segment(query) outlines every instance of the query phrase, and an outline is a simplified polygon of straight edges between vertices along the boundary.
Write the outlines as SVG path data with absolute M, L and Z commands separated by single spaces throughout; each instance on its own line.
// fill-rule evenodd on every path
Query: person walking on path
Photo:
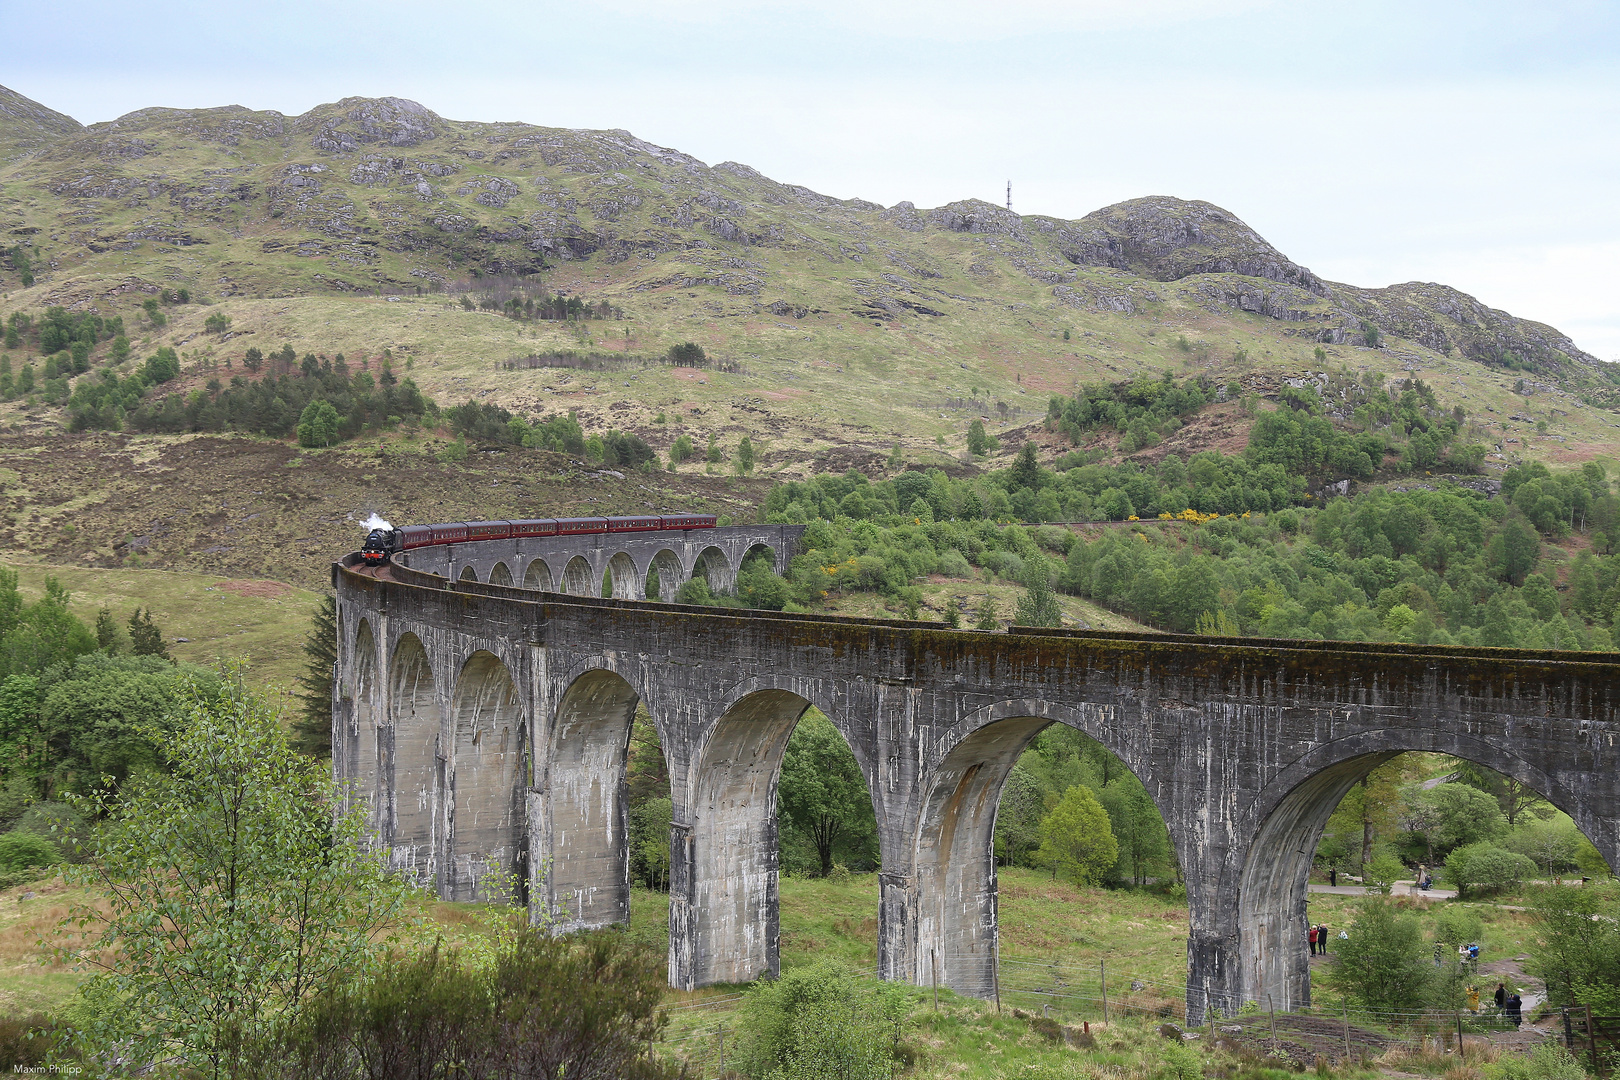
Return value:
M 1517 1030 L 1522 1022 L 1522 1000 L 1520 995 L 1516 992 L 1508 996 L 1506 1006 L 1506 1013 L 1508 1021 L 1512 1023 Z
M 1494 995 L 1494 1002 L 1497 1009 L 1501 1010 L 1505 1007 L 1507 999 L 1507 992 L 1505 988 L 1505 983 L 1499 981 L 1498 987 L 1496 989 Z
M 1308 938 L 1310 955 L 1316 955 L 1318 951 L 1318 944 L 1319 936 L 1317 926 L 1310 926 L 1308 930 Z

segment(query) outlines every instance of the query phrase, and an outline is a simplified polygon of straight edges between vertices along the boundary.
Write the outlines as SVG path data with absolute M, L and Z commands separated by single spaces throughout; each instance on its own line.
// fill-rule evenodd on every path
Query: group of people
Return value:
M 1507 991 L 1504 982 L 1499 982 L 1494 995 L 1494 1000 L 1497 1007 L 1508 1021 L 1517 1029 L 1522 1024 L 1522 999 L 1519 993 Z
M 1459 969 L 1464 972 L 1477 972 L 1480 953 L 1480 946 L 1476 943 L 1462 943 L 1457 946 L 1457 952 Z M 1434 947 L 1433 956 L 1435 966 L 1440 967 L 1444 965 L 1446 956 L 1445 947 L 1442 943 L 1436 943 Z
M 1308 927 L 1308 939 L 1311 955 L 1326 955 L 1328 951 L 1328 928 L 1324 925 L 1316 925 Z
M 1508 991 L 1504 982 L 1499 982 L 1494 994 L 1494 1003 L 1499 1013 L 1517 1029 L 1522 1024 L 1522 998 L 1518 993 Z M 1477 1014 L 1480 1010 L 1480 994 L 1477 986 L 1469 985 L 1466 994 L 1467 1006 L 1470 1012 Z

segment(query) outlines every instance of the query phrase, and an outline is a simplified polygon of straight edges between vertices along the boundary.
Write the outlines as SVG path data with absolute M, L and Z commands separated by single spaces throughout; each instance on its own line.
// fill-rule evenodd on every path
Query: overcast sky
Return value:
M 66 5 L 0 0 L 6 43 L 0 83 L 90 124 L 145 106 L 241 105 L 293 114 L 348 95 L 407 96 L 450 118 L 628 130 L 713 163 L 730 159 L 832 195 L 931 206 L 970 196 L 1000 202 L 1011 179 L 1014 210 L 1073 218 L 1123 198 L 1159 193 L 1209 200 L 1235 212 L 1290 257 L 1330 279 L 1371 287 L 1409 280 L 1443 281 L 1518 315 L 1549 321 L 1603 359 L 1620 359 L 1620 93 L 1620 5 L 1611 0 L 1344 0 L 1000 0 L 735 0 L 445 4 L 320 2 L 116 4 L 92 0 Z

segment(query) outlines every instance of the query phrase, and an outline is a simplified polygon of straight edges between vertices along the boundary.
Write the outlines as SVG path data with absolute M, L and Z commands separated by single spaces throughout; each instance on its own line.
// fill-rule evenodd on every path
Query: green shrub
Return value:
M 61 861 L 61 854 L 55 844 L 35 833 L 15 830 L 0 835 L 0 871 L 12 872 L 51 866 Z
M 705 351 L 701 346 L 692 342 L 687 342 L 671 346 L 666 354 L 673 364 L 688 366 L 704 366 L 708 359 Z
M 0 1065 L 8 1065 L 18 1073 L 29 1072 L 47 1073 L 48 1061 L 58 1060 L 65 1049 L 61 1030 L 55 1020 L 45 1014 L 0 1016 Z
M 1534 877 L 1536 870 L 1534 862 L 1527 857 L 1507 851 L 1488 842 L 1480 842 L 1457 848 L 1445 860 L 1445 876 L 1457 889 L 1460 897 L 1474 889 L 1485 891 L 1500 890 L 1525 879 Z
M 369 1075 L 454 1076 L 610 1077 L 626 1080 L 673 1080 L 677 1070 L 653 1057 L 651 1046 L 668 1020 L 657 1007 L 666 989 L 662 954 L 612 930 L 561 936 L 519 933 L 482 961 L 435 948 L 426 954 L 386 963 L 372 977 L 319 996 L 293 1030 L 260 1047 L 260 1076 L 353 1076 L 356 1057 L 378 1069 Z
M 1205 1073 L 1205 1064 L 1203 1056 L 1196 1050 L 1181 1042 L 1166 1044 L 1160 1052 L 1160 1066 L 1154 1074 L 1162 1080 L 1203 1080 Z
M 758 984 L 750 991 L 743 1008 L 739 1032 L 737 1067 L 744 1076 L 756 1080 L 888 1080 L 894 1062 L 898 1032 L 913 1004 L 907 991 L 897 986 L 862 981 L 837 964 L 825 962 L 785 973 L 777 981 Z
M 1453 946 L 1477 942 L 1483 937 L 1483 923 L 1478 913 L 1467 907 L 1448 904 L 1441 909 L 1435 921 L 1434 938 L 1437 943 Z
M 1367 888 L 1373 892 L 1387 895 L 1395 881 L 1400 880 L 1409 872 L 1407 866 L 1386 848 L 1375 849 L 1373 858 L 1366 868 L 1364 878 Z
M 1553 1042 L 1544 1042 L 1527 1055 L 1508 1054 L 1485 1066 L 1483 1072 L 1487 1080 L 1586 1080 L 1586 1071 L 1569 1051 Z
M 711 606 L 714 602 L 714 597 L 705 579 L 700 576 L 695 576 L 682 584 L 674 598 L 674 603 L 698 606 Z

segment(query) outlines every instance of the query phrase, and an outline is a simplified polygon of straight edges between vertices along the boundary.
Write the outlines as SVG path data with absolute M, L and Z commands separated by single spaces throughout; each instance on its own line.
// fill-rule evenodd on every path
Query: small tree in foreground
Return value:
M 1339 943 L 1333 965 L 1333 980 L 1346 996 L 1364 1008 L 1379 1010 L 1412 1010 L 1427 1004 L 1435 972 L 1416 917 L 1398 912 L 1390 901 L 1381 897 L 1368 897 L 1358 905 L 1345 941 Z
M 90 945 L 69 954 L 99 972 L 82 989 L 92 1018 L 78 1035 L 85 1049 L 138 1061 L 177 1060 L 214 1077 L 233 1074 L 248 1049 L 294 1018 L 315 994 L 365 969 L 379 950 L 378 935 L 395 921 L 405 900 L 405 888 L 361 842 L 364 806 L 344 807 L 326 767 L 290 751 L 277 714 L 262 699 L 238 686 L 211 700 L 193 690 L 183 706 L 176 735 L 155 729 L 149 736 L 165 750 L 170 770 L 127 783 L 116 798 L 104 791 L 82 802 L 104 822 L 94 832 L 94 859 L 70 872 L 75 880 L 99 893 L 99 902 L 80 906 L 64 924 L 99 930 Z
M 1538 938 L 1528 970 L 1544 979 L 1550 1003 L 1557 1005 L 1590 1005 L 1598 1015 L 1620 1015 L 1620 906 L 1598 889 L 1558 886 L 1539 892 L 1531 911 Z
M 982 631 L 995 631 L 1000 629 L 999 616 L 996 603 L 992 597 L 986 596 L 979 603 L 975 629 Z

